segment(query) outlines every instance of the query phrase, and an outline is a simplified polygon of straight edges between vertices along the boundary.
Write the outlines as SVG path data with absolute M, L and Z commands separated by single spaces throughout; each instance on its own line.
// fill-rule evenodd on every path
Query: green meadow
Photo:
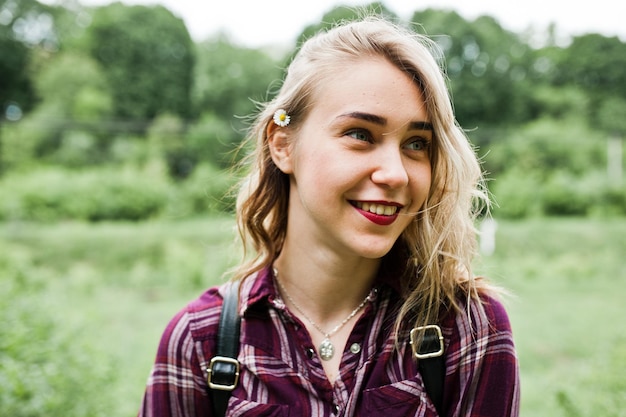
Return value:
M 9 223 L 0 225 L 0 285 L 3 295 L 0 305 L 0 409 L 9 416 L 132 416 L 137 413 L 160 334 L 170 317 L 204 288 L 222 281 L 224 272 L 237 261 L 232 218 L 224 216 L 192 221 L 126 223 L 62 223 L 53 225 Z M 626 316 L 626 219 L 589 219 L 564 218 L 498 222 L 496 253 L 477 260 L 476 269 L 510 292 L 505 300 L 514 328 L 522 378 L 522 417 L 550 416 L 626 416 L 626 329 L 622 321 Z

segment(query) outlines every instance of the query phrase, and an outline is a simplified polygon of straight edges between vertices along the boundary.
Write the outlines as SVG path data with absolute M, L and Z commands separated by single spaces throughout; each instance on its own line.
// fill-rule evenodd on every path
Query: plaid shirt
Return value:
M 426 393 L 409 344 L 403 343 L 395 350 L 391 333 L 399 298 L 393 286 L 381 282 L 353 330 L 343 353 L 339 376 L 333 385 L 329 382 L 304 325 L 286 309 L 275 286 L 270 270 L 266 269 L 242 283 L 240 309 L 242 317 L 241 344 L 238 360 L 241 364 L 241 378 L 230 399 L 227 416 L 404 416 L 434 417 L 438 415 Z M 466 314 L 448 314 L 441 324 L 445 340 L 446 370 L 442 416 L 505 417 L 519 415 L 519 381 L 518 366 L 508 317 L 502 305 L 492 298 L 484 297 L 482 311 L 479 303 L 472 301 Z M 166 329 L 161 340 L 139 415 L 161 417 L 214 416 L 208 391 L 206 369 L 215 349 L 215 341 L 222 302 L 221 288 L 211 288 L 175 316 Z

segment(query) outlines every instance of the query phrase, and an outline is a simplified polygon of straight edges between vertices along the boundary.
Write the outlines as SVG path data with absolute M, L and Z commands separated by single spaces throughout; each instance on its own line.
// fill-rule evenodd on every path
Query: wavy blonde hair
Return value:
M 392 272 L 401 276 L 404 301 L 398 312 L 396 331 L 401 331 L 403 322 L 421 326 L 437 320 L 443 309 L 454 308 L 460 310 L 459 296 L 478 298 L 479 293 L 490 288 L 486 282 L 473 277 L 471 264 L 476 252 L 476 231 L 474 222 L 479 210 L 488 205 L 480 164 L 474 151 L 462 129 L 457 124 L 442 70 L 432 54 L 437 45 L 428 38 L 380 18 L 368 17 L 358 21 L 341 24 L 306 41 L 291 62 L 277 97 L 262 106 L 248 138 L 254 149 L 245 162 L 247 174 L 242 182 L 237 202 L 237 225 L 247 253 L 246 260 L 235 272 L 235 279 L 242 279 L 271 264 L 280 253 L 286 234 L 290 179 L 273 164 L 268 147 L 267 129 L 275 110 L 286 109 L 291 117 L 289 128 L 296 132 L 315 103 L 315 91 L 339 65 L 363 58 L 382 57 L 408 75 L 423 94 L 427 111 L 434 129 L 431 159 L 432 181 L 430 194 L 415 219 L 404 231 L 390 252 L 382 258 L 381 268 L 390 268 Z

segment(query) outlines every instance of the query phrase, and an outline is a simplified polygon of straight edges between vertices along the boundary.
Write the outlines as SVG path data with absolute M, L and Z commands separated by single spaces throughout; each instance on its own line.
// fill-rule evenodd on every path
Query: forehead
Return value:
M 383 58 L 363 58 L 344 63 L 336 68 L 326 77 L 322 77 L 314 92 L 311 112 L 326 117 L 352 111 L 360 111 L 378 115 L 388 118 L 393 117 L 399 119 L 429 121 L 422 93 L 416 82 L 414 82 L 410 75 L 402 71 Z

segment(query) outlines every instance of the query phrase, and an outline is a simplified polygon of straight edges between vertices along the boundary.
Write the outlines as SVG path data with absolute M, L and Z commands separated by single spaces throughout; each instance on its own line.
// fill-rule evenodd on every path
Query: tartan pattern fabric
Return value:
M 329 382 L 303 323 L 286 309 L 276 289 L 271 270 L 265 269 L 242 283 L 240 309 L 242 315 L 241 344 L 238 359 L 241 364 L 240 380 L 229 401 L 227 416 L 389 416 L 433 417 L 438 415 L 426 392 L 408 341 L 395 348 L 391 331 L 400 299 L 391 280 L 379 280 L 375 294 L 356 324 L 343 351 L 339 375 L 333 385 Z M 462 314 L 448 313 L 441 324 L 446 346 L 446 372 L 442 415 L 452 417 L 514 417 L 519 415 L 519 371 L 509 320 L 502 303 L 485 295 L 480 301 L 469 301 Z M 221 287 L 215 287 L 208 290 L 175 315 L 164 331 L 139 413 L 140 417 L 168 417 L 213 416 L 207 381 L 207 367 L 214 353 L 215 341 L 222 302 Z

